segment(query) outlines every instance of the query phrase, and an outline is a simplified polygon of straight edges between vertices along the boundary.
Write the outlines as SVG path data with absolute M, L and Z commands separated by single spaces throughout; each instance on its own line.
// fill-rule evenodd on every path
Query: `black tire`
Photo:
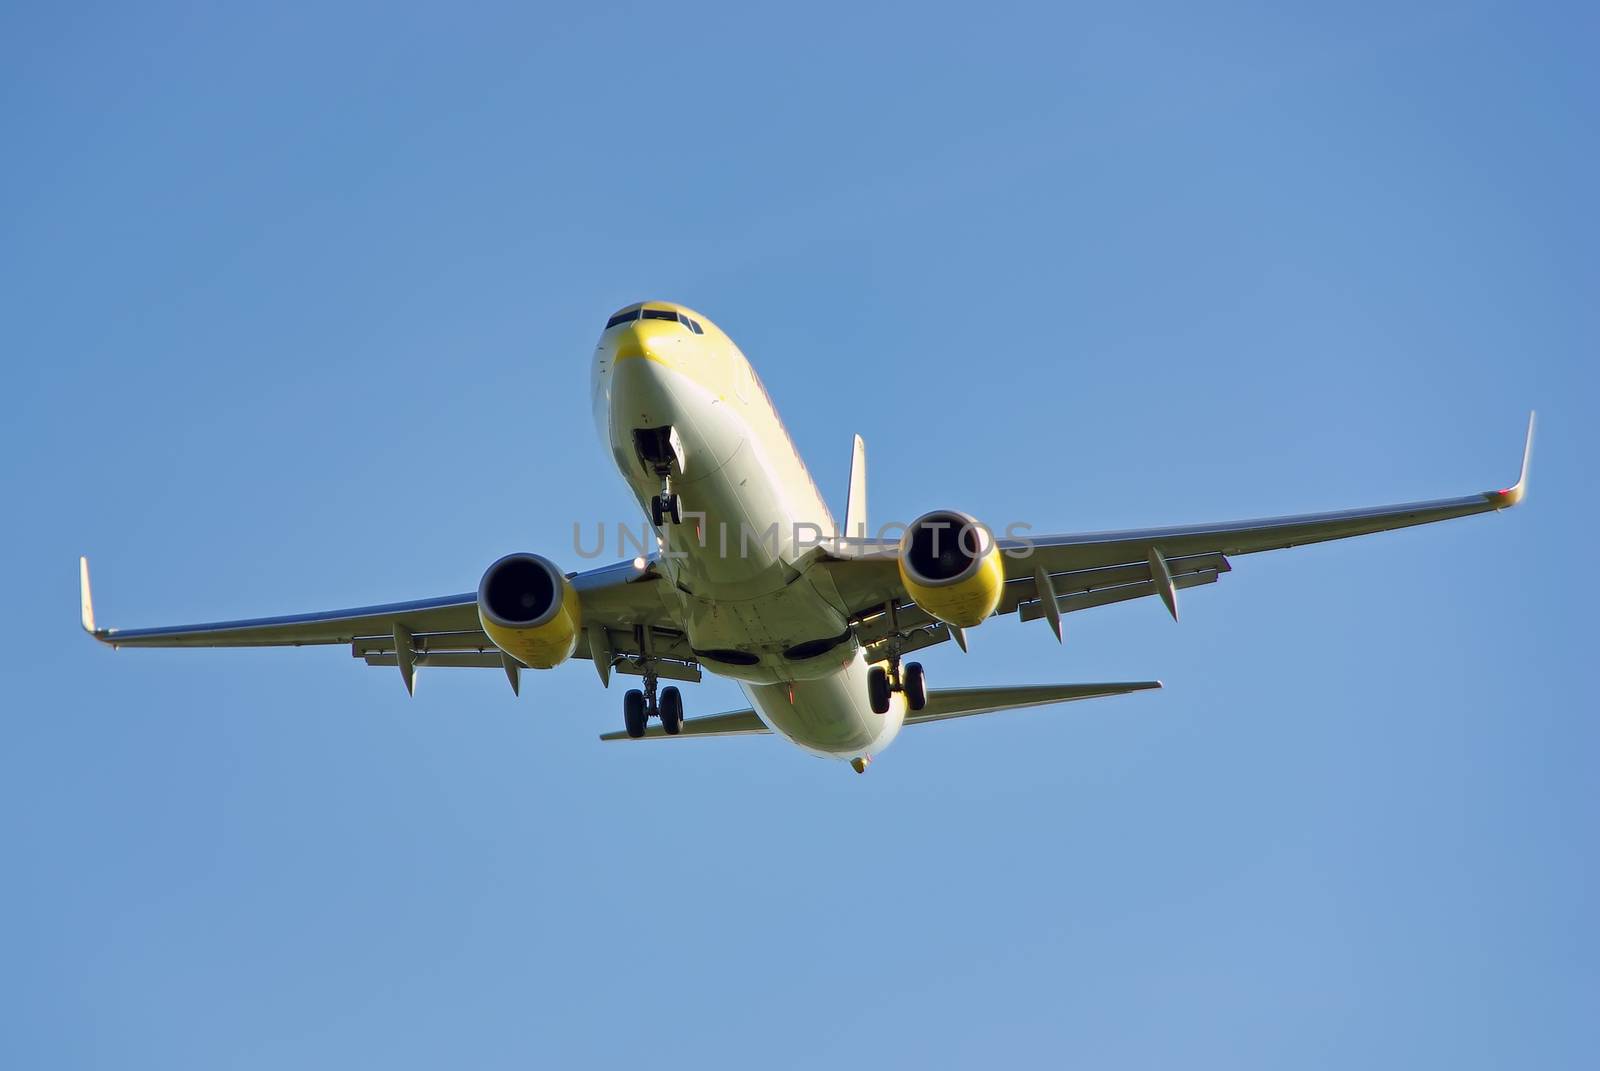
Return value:
M 902 675 L 902 688 L 907 700 L 907 704 L 912 711 L 921 711 L 926 705 L 927 697 L 924 667 L 919 663 L 913 661 L 904 667 Z
M 683 702 L 678 688 L 669 686 L 662 691 L 658 702 L 660 719 L 664 732 L 669 735 L 677 735 L 683 726 Z
M 624 719 L 627 736 L 636 739 L 644 737 L 647 718 L 644 695 L 641 690 L 633 689 L 626 692 L 624 699 Z
M 651 503 L 651 514 L 653 525 L 658 528 L 663 526 L 665 514 L 664 502 L 662 496 L 653 496 Z
M 682 515 L 681 502 L 680 497 L 676 494 L 669 496 L 669 511 L 671 520 L 673 524 L 682 524 Z
M 890 702 L 890 684 L 887 672 L 881 667 L 874 666 L 869 671 L 867 685 L 869 702 L 873 711 L 879 715 L 888 713 Z

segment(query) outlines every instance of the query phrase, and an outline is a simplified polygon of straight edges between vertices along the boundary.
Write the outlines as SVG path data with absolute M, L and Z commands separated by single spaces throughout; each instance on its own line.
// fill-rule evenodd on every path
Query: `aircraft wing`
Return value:
M 399 666 L 409 691 L 414 668 L 432 666 L 504 669 L 516 690 L 520 664 L 502 653 L 481 629 L 475 592 L 347 609 L 176 626 L 130 629 L 98 627 L 93 609 L 87 559 L 80 559 L 81 624 L 96 640 L 114 647 L 270 647 L 351 644 L 351 654 L 372 666 Z M 642 630 L 649 629 L 659 676 L 695 682 L 701 675 L 679 624 L 661 594 L 663 579 L 652 563 L 641 571 L 631 562 L 620 562 L 569 577 L 580 598 L 584 629 L 573 657 L 593 659 L 603 681 L 613 668 L 625 673 L 638 672 Z
M 1007 582 L 996 614 L 1016 613 L 1022 621 L 1047 617 L 1059 638 L 1061 614 L 1157 594 L 1177 618 L 1177 590 L 1213 583 L 1232 568 L 1229 557 L 1369 534 L 1502 510 L 1517 505 L 1525 495 L 1534 424 L 1531 414 L 1518 482 L 1505 489 L 1410 503 L 1254 520 L 1093 533 L 1044 535 L 1030 540 L 998 539 Z M 964 645 L 964 636 L 940 623 L 910 601 L 898 575 L 898 544 L 868 540 L 846 545 L 844 553 L 823 558 L 817 563 L 831 581 L 865 645 L 883 643 L 896 628 L 906 634 L 903 653 L 953 638 Z M 896 610 L 891 617 L 886 608 L 892 600 Z

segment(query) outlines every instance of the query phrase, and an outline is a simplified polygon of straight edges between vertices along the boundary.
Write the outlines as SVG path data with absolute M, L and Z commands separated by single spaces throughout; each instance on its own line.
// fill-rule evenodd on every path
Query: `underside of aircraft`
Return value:
M 999 615 L 1042 621 L 1061 640 L 1064 614 L 1153 595 L 1176 620 L 1179 591 L 1218 582 L 1238 556 L 1505 510 L 1524 498 L 1533 428 L 1531 415 L 1519 478 L 1504 489 L 1413 503 L 1255 520 L 1120 531 L 1039 535 L 998 534 L 969 515 L 941 507 L 903 525 L 868 533 L 865 444 L 854 440 L 844 522 L 835 522 L 748 361 L 727 336 L 700 313 L 668 302 L 642 302 L 609 319 L 593 354 L 593 402 L 599 433 L 650 524 L 654 546 L 646 553 L 586 571 L 564 571 L 545 555 L 513 552 L 490 564 L 475 592 L 317 613 L 158 628 L 104 629 L 94 619 L 86 558 L 80 562 L 82 624 L 97 640 L 115 647 L 244 647 L 344 645 L 365 665 L 396 668 L 410 693 L 419 670 L 438 667 L 499 669 L 519 693 L 525 669 L 550 670 L 572 659 L 589 660 L 604 687 L 615 674 L 639 680 L 623 694 L 623 727 L 600 738 L 619 741 L 776 733 L 811 753 L 848 761 L 859 773 L 907 725 L 1156 689 L 1157 681 L 930 689 L 923 666 L 905 656 L 949 640 L 966 649 L 968 631 Z M 707 671 L 740 682 L 750 706 L 704 717 L 686 717 L 678 682 L 698 682 Z

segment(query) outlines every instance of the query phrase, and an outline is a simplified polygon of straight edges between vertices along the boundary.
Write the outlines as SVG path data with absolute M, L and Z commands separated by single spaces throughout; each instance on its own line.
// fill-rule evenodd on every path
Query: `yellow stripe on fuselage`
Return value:
M 618 330 L 614 360 L 645 359 L 685 376 L 703 389 L 722 399 L 734 393 L 738 378 L 746 367 L 743 356 L 726 336 L 707 321 L 684 308 L 663 303 L 650 303 L 645 308 L 684 313 L 695 318 L 706 333 L 698 336 L 676 320 L 636 320 Z

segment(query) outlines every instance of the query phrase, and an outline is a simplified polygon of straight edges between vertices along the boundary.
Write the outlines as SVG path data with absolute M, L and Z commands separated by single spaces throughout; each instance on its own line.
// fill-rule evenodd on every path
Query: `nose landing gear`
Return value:
M 652 498 L 651 503 L 651 515 L 653 525 L 659 528 L 669 521 L 674 524 L 682 524 L 681 502 L 678 495 L 670 491 L 668 482 L 663 480 L 663 493 Z
M 676 440 L 676 433 L 670 424 L 661 427 L 634 429 L 634 442 L 641 464 L 661 480 L 661 492 L 651 499 L 651 514 L 653 525 L 659 528 L 669 521 L 674 524 L 682 524 L 682 511 L 678 496 L 673 490 L 671 475 L 675 464 L 682 470 L 682 456 L 680 444 Z

